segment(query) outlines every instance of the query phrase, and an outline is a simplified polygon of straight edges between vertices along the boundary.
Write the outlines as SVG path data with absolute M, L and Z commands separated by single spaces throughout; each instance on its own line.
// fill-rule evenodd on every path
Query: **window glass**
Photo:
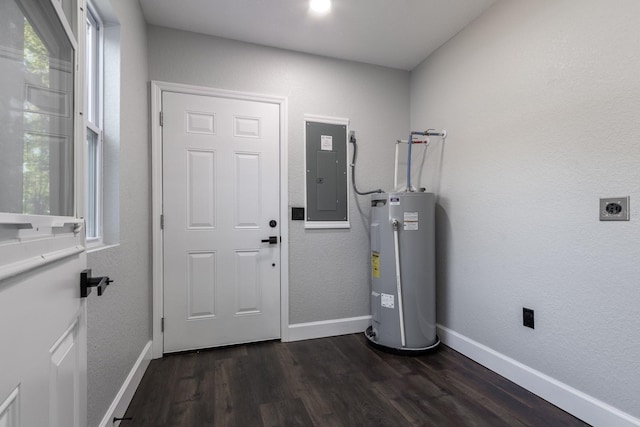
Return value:
M 102 113 L 102 72 L 101 61 L 102 51 L 100 19 L 93 9 L 93 5 L 89 4 L 85 26 L 86 32 L 85 70 L 85 86 L 87 138 L 86 143 L 86 232 L 87 240 L 92 243 L 100 242 L 102 235 L 102 168 L 103 134 L 101 113 Z
M 74 77 L 73 48 L 50 2 L 46 0 L 3 0 L 0 4 L 0 98 L 0 212 L 9 213 L 66 216 L 74 216 L 74 174 L 73 143 Z
M 87 13 L 86 30 L 86 50 L 85 55 L 86 77 L 86 81 L 87 121 L 96 126 L 100 126 L 98 114 L 99 110 L 99 82 L 100 78 L 99 61 L 100 49 L 98 31 L 99 25 L 97 20 L 90 8 Z
M 99 214 L 100 202 L 99 197 L 100 193 L 99 182 L 100 167 L 99 156 L 100 147 L 98 134 L 89 128 L 87 131 L 87 178 L 86 182 L 87 192 L 86 234 L 88 238 L 96 238 L 100 236 L 99 223 Z

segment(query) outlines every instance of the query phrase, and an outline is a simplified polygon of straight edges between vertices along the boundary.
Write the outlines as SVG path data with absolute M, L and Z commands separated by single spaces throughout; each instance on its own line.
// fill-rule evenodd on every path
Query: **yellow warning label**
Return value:
M 379 253 L 376 252 L 372 252 L 372 263 L 371 261 L 372 267 L 372 277 L 375 278 L 380 278 L 380 266 Z

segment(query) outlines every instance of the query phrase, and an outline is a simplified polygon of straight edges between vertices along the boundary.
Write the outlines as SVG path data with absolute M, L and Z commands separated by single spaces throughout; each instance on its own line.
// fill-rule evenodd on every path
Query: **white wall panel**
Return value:
M 114 73 L 120 73 L 120 83 L 110 87 L 119 95 L 119 102 L 104 106 L 112 114 L 105 118 L 105 127 L 116 127 L 105 145 L 105 156 L 111 156 L 113 168 L 106 178 L 116 190 L 111 199 L 105 200 L 109 207 L 105 220 L 119 222 L 114 238 L 119 245 L 88 254 L 89 266 L 96 275 L 109 275 L 114 281 L 102 298 L 88 300 L 88 425 L 97 426 L 103 418 L 140 354 L 151 337 L 151 248 L 150 165 L 149 144 L 149 86 L 146 25 L 138 3 L 127 0 L 97 0 L 100 10 L 114 12 L 105 32 L 111 35 L 111 43 L 107 48 L 112 51 L 117 41 L 121 50 L 104 63 Z M 114 24 L 114 17 L 120 22 Z
M 638 49 L 640 2 L 624 0 L 612 5 L 600 0 L 575 1 L 542 1 L 530 2 L 500 1 L 412 72 L 412 128 L 446 128 L 449 134 L 444 147 L 433 138 L 420 186 L 440 192 L 437 216 L 438 320 L 443 326 L 552 378 L 640 418 L 640 334 L 638 315 L 640 264 L 640 217 L 631 207 L 631 221 L 609 223 L 598 221 L 599 197 L 630 195 L 632 200 L 640 200 L 640 147 L 637 142 L 639 133 L 640 56 L 630 54 Z M 522 326 L 522 307 L 535 309 L 535 331 Z

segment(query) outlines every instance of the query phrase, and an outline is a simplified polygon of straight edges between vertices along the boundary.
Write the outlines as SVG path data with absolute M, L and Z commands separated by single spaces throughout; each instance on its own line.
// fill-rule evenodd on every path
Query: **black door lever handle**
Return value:
M 81 272 L 80 295 L 82 298 L 86 298 L 91 292 L 91 287 L 96 287 L 98 292 L 98 296 L 101 296 L 109 285 L 113 282 L 108 276 L 96 277 L 91 277 L 91 269 L 86 269 Z
M 262 241 L 260 242 L 272 244 L 277 244 L 278 242 L 278 237 L 276 236 L 271 236 L 267 239 L 260 240 Z

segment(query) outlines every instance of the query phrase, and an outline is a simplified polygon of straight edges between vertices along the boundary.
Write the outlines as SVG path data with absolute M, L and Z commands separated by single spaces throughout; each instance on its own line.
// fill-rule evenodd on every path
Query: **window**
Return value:
M 85 214 L 87 239 L 88 243 L 100 243 L 102 239 L 102 208 L 103 190 L 102 186 L 103 146 L 104 135 L 103 128 L 103 64 L 102 55 L 103 39 L 102 22 L 89 3 L 86 22 L 85 83 L 86 110 L 85 114 L 86 122 L 86 177 L 85 184 L 86 192 L 85 196 L 86 206 Z
M 0 213 L 5 214 L 58 216 L 74 216 L 74 100 L 75 88 L 74 55 L 75 38 L 70 30 L 71 26 L 61 10 L 56 10 L 52 2 L 45 0 L 5 0 L 0 3 L 0 107 Z

